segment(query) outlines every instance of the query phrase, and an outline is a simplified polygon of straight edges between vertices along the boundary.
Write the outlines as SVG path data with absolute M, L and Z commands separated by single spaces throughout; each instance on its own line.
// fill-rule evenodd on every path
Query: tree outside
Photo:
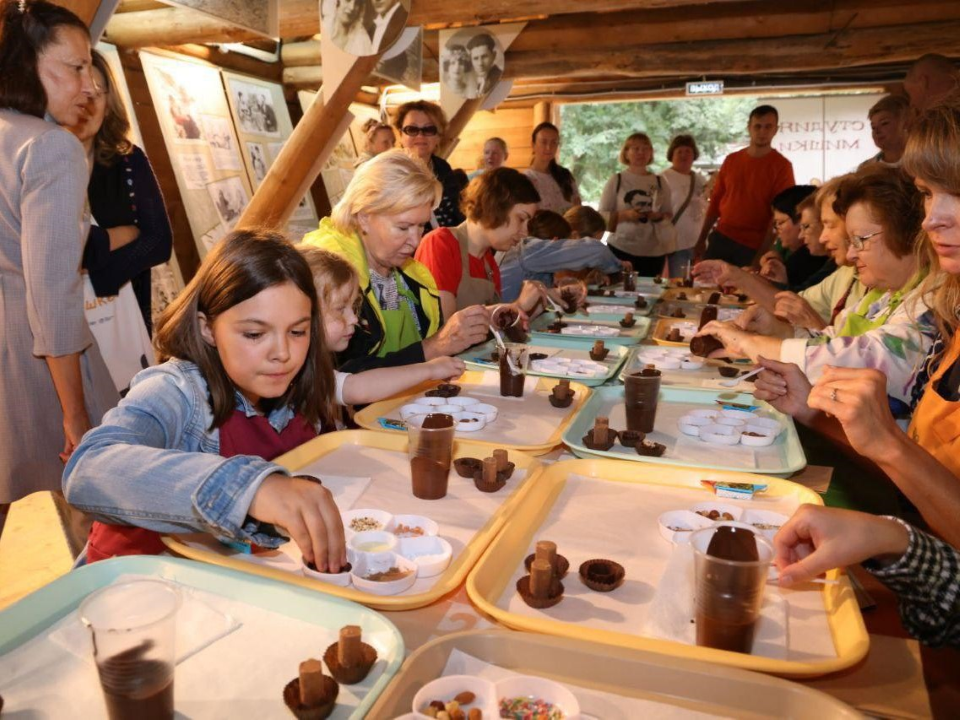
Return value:
M 624 139 L 634 132 L 646 132 L 651 138 L 655 156 L 650 168 L 659 173 L 668 167 L 666 151 L 672 138 L 679 134 L 692 134 L 696 140 L 701 153 L 695 167 L 707 169 L 715 169 L 730 151 L 746 145 L 748 140 L 746 129 L 748 114 L 757 103 L 757 98 L 750 96 L 727 96 L 684 100 L 608 103 L 563 104 L 560 109 L 562 141 L 559 161 L 571 170 L 576 178 L 584 201 L 594 205 L 598 203 L 604 185 L 611 175 L 623 169 L 617 158 Z

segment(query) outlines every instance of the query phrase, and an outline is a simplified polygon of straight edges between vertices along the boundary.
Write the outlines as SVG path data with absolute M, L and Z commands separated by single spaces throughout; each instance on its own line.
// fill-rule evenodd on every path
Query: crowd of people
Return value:
M 118 555 L 162 552 L 158 534 L 199 531 L 273 548 L 289 537 L 319 570 L 337 569 L 347 561 L 340 515 L 329 491 L 313 476 L 294 476 L 273 459 L 314 436 L 344 427 L 343 406 L 371 403 L 427 380 L 457 377 L 465 366 L 455 355 L 486 340 L 493 317 L 509 309 L 523 323 L 543 310 L 560 282 L 611 281 L 624 271 L 695 277 L 748 294 L 754 303 L 736 321 L 708 323 L 700 332 L 720 340 L 719 355 L 748 357 L 763 367 L 755 395 L 876 464 L 916 509 L 921 527 L 861 512 L 803 506 L 775 538 L 782 583 L 803 582 L 832 567 L 861 562 L 900 593 L 907 629 L 930 644 L 960 643 L 960 460 L 952 452 L 960 434 L 960 312 L 960 104 L 955 67 L 936 55 L 915 62 L 904 83 L 909 99 L 883 98 L 869 113 L 879 152 L 857 171 L 818 187 L 795 185 L 791 163 L 771 146 L 778 124 L 777 108 L 761 104 L 748 117 L 749 146 L 726 157 L 709 198 L 694 164 L 699 151 L 692 135 L 677 135 L 665 153 L 672 167 L 659 176 L 650 170 L 655 150 L 647 133 L 631 133 L 595 210 L 583 204 L 573 172 L 557 163 L 560 129 L 547 122 L 534 128 L 529 170 L 509 169 L 506 142 L 492 137 L 484 146 L 483 166 L 467 185 L 437 152 L 447 121 L 437 105 L 419 100 L 399 107 L 393 125 L 370 126 L 367 153 L 333 212 L 296 245 L 274 231 L 233 231 L 210 252 L 183 292 L 151 324 L 148 269 L 170 255 L 171 233 L 155 177 L 143 152 L 125 139 L 128 125 L 107 65 L 91 53 L 88 29 L 70 11 L 41 0 L 5 1 L 0 22 L 0 149 L 9 161 L 0 167 L 0 405 L 0 530 L 8 504 L 36 490 L 63 490 L 71 507 L 96 519 L 84 551 L 87 562 Z M 130 376 L 112 376 L 84 315 L 83 282 L 101 297 L 118 295 L 128 283 L 159 363 Z

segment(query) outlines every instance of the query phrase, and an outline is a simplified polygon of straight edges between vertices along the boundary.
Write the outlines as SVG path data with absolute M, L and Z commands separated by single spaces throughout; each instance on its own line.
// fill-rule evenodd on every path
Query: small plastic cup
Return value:
M 454 437 L 456 425 L 452 416 L 439 413 L 433 413 L 428 415 L 414 416 L 407 421 L 408 435 L 408 454 L 411 466 L 412 490 L 415 497 L 427 500 L 441 499 L 447 495 L 449 473 L 452 462 Z
M 723 559 L 707 554 L 713 535 L 727 523 L 720 523 L 712 527 L 695 531 L 689 539 L 694 551 L 696 586 L 695 616 L 697 645 L 737 652 L 747 653 L 751 651 L 769 569 L 774 553 L 771 543 L 759 534 L 743 527 L 735 527 L 735 532 L 752 534 L 756 542 L 758 561 L 740 561 Z
M 506 397 L 522 397 L 529 356 L 527 345 L 515 343 L 505 343 L 505 348 L 501 349 L 499 364 L 500 386 L 500 395 Z
M 628 430 L 640 432 L 647 434 L 653 432 L 658 404 L 661 381 L 661 372 L 645 369 L 630 373 L 624 377 L 624 398 L 627 426 Z
M 80 620 L 91 630 L 95 659 L 110 720 L 139 720 L 143 718 L 174 718 L 175 618 L 182 599 L 177 588 L 166 581 L 145 579 L 114 584 L 94 592 L 81 603 L 79 611 Z

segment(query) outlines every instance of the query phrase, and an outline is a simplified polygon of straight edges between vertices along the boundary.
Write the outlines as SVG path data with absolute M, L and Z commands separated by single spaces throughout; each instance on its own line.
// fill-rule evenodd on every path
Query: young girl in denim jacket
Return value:
M 344 536 L 339 513 L 330 493 L 316 478 L 296 476 L 271 460 L 330 428 L 335 385 L 330 353 L 326 352 L 319 305 L 309 267 L 298 251 L 278 234 L 240 230 L 229 235 L 206 258 L 194 279 L 158 320 L 154 342 L 163 364 L 139 372 L 120 406 L 106 414 L 101 425 L 86 434 L 64 470 L 64 493 L 71 504 L 99 519 L 92 529 L 87 551 L 88 562 L 116 555 L 162 553 L 161 533 L 207 532 L 219 537 L 273 548 L 285 542 L 277 527 L 297 543 L 306 561 L 315 563 L 319 569 L 336 571 L 346 562 Z

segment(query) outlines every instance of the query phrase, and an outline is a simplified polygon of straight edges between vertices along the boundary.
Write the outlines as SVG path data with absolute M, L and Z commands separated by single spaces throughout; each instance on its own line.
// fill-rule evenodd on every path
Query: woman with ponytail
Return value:
M 583 204 L 575 180 L 570 170 L 558 164 L 556 158 L 560 142 L 558 127 L 548 122 L 542 122 L 534 128 L 532 135 L 533 157 L 530 168 L 524 173 L 531 179 L 541 198 L 539 209 L 552 211 L 562 214 L 571 207 Z

